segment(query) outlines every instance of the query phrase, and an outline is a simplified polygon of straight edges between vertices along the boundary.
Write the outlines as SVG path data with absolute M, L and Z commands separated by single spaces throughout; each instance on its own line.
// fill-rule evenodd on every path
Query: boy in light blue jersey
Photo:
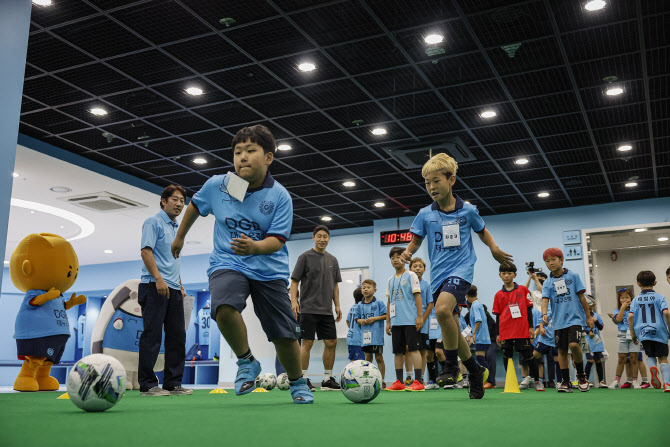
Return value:
M 607 387 L 605 381 L 604 370 L 602 362 L 603 358 L 604 346 L 601 335 L 604 325 L 603 321 L 599 314 L 595 310 L 596 301 L 591 295 L 586 295 L 589 306 L 590 313 L 594 320 L 594 328 L 590 329 L 587 327 L 582 328 L 587 335 L 586 339 L 589 347 L 590 352 L 586 354 L 587 362 L 585 372 L 587 379 L 589 378 L 593 365 L 595 365 L 599 383 L 598 387 L 603 388 Z M 592 383 L 595 383 L 595 377 Z
M 558 361 L 558 351 L 555 345 L 554 331 L 553 327 L 551 306 L 547 310 L 547 318 L 548 322 L 545 324 L 541 316 L 536 320 L 534 320 L 534 326 L 536 331 L 536 335 L 533 356 L 537 362 L 540 375 L 544 378 L 544 369 L 542 359 L 543 355 L 547 357 L 547 379 L 544 384 L 545 388 L 556 388 L 553 378 L 555 373 L 558 382 L 560 383 L 562 379 L 560 369 L 556 369 L 554 361 Z M 552 362 L 548 362 L 551 358 Z
M 289 278 L 288 253 L 285 243 L 290 234 L 293 216 L 292 199 L 287 190 L 273 179 L 268 169 L 274 158 L 276 143 L 273 135 L 264 125 L 242 128 L 234 137 L 232 143 L 235 172 L 211 177 L 195 195 L 189 204 L 172 246 L 173 256 L 178 257 L 183 246 L 186 234 L 198 217 L 213 214 L 215 218 L 214 246 L 208 271 L 212 314 L 222 334 L 238 358 L 238 369 L 234 391 L 239 395 L 250 393 L 256 388 L 255 381 L 262 368 L 250 351 L 246 329 L 241 313 L 245 309 L 247 297 L 251 295 L 255 312 L 269 341 L 274 343 L 279 360 L 288 374 L 293 402 L 297 404 L 313 404 L 313 396 L 302 373 L 299 344 L 297 340 L 300 331 L 292 309 L 287 287 Z
M 477 288 L 473 285 L 466 295 L 467 300 L 470 307 L 469 313 L 470 317 L 470 323 L 472 330 L 472 337 L 475 353 L 478 363 L 488 369 L 489 367 L 485 357 L 491 343 L 491 340 L 488 325 L 488 320 L 482 303 L 478 300 L 477 293 Z M 483 385 L 486 390 L 493 386 L 488 381 Z
M 459 197 L 453 195 L 452 188 L 455 183 L 458 166 L 455 160 L 447 154 L 441 153 L 432 157 L 424 164 L 422 172 L 427 190 L 434 202 L 421 210 L 414 220 L 410 230 L 413 234 L 413 239 L 403 253 L 404 262 L 409 262 L 414 253 L 419 249 L 423 240 L 428 239 L 428 250 L 431 267 L 431 288 L 436 315 L 442 331 L 444 345 L 446 352 L 447 369 L 438 378 L 438 383 L 453 385 L 460 381 L 461 377 L 458 366 L 459 356 L 474 380 L 469 392 L 470 398 L 481 399 L 484 394 L 483 382 L 488 378 L 488 370 L 478 364 L 472 355 L 467 343 L 458 330 L 458 306 L 462 307 L 466 305 L 465 295 L 472 282 L 476 258 L 471 237 L 471 231 L 477 232 L 481 240 L 490 248 L 494 259 L 505 265 L 513 258 L 499 248 L 479 215 L 476 207 L 465 202 Z
M 361 326 L 363 345 L 362 350 L 365 355 L 365 360 L 372 362 L 373 353 L 383 379 L 385 376 L 385 365 L 383 357 L 384 333 L 384 321 L 386 320 L 387 308 L 385 303 L 381 300 L 377 300 L 374 296 L 376 289 L 376 283 L 371 279 L 367 279 L 362 282 L 361 288 L 363 297 L 356 310 L 355 321 Z M 387 388 L 382 379 L 382 388 Z
M 434 362 L 434 355 L 428 355 L 430 345 L 429 340 L 430 316 L 433 310 L 432 295 L 430 291 L 430 286 L 428 282 L 422 279 L 425 272 L 425 261 L 420 258 L 413 258 L 409 266 L 410 270 L 416 274 L 420 282 L 422 302 L 422 314 L 423 326 L 420 332 L 421 342 L 421 347 L 420 351 L 421 359 L 421 369 L 423 372 L 427 365 L 430 379 L 426 389 L 434 389 L 433 385 L 436 387 L 435 381 L 437 376 L 437 368 Z M 428 359 L 430 356 L 431 365 L 428 365 Z
M 666 300 L 664 296 L 654 291 L 653 288 L 656 284 L 656 277 L 652 271 L 641 271 L 637 276 L 637 283 L 642 292 L 632 300 L 631 311 L 628 316 L 629 327 L 632 328 L 632 337 L 635 344 L 640 340 L 648 357 L 652 378 L 652 386 L 657 389 L 661 388 L 657 364 L 660 364 L 664 392 L 670 393 L 670 364 L 668 364 L 668 355 L 669 351 L 668 344 L 670 321 L 670 314 Z
M 594 320 L 590 313 L 584 293 L 585 289 L 578 274 L 563 268 L 563 252 L 558 248 L 553 247 L 546 250 L 543 254 L 544 261 L 551 273 L 549 278 L 543 283 L 542 295 L 543 299 L 542 305 L 543 323 L 548 323 L 548 309 L 551 302 L 553 314 L 552 318 L 555 334 L 555 341 L 559 354 L 559 363 L 561 371 L 562 381 L 557 387 L 557 392 L 568 393 L 572 392 L 572 385 L 569 377 L 569 369 L 568 348 L 571 352 L 577 374 L 579 391 L 586 392 L 590 389 L 584 372 L 583 355 L 579 342 L 581 337 L 582 327 L 588 326 L 591 330 L 594 326 Z
M 360 360 L 365 360 L 365 355 L 362 349 L 362 343 L 363 343 L 361 327 L 356 321 L 358 312 L 358 304 L 362 301 L 363 297 L 362 288 L 358 288 L 354 290 L 353 295 L 355 303 L 350 309 L 347 316 L 346 321 L 348 328 L 347 339 L 347 343 L 349 355 L 348 359 L 351 361 Z
M 416 274 L 405 269 L 405 264 L 402 257 L 403 249 L 399 247 L 393 247 L 389 254 L 392 264 L 396 271 L 394 275 L 389 278 L 387 282 L 386 296 L 388 301 L 387 305 L 386 330 L 387 334 L 392 336 L 393 351 L 395 358 L 396 382 L 386 390 L 393 391 L 424 391 L 426 387 L 419 381 L 422 377 L 422 371 L 416 368 L 421 364 L 421 358 L 419 353 L 421 346 L 421 341 L 419 333 L 423 325 L 420 282 Z M 415 367 L 415 379 L 407 388 L 402 381 L 404 358 L 407 349 L 411 362 Z

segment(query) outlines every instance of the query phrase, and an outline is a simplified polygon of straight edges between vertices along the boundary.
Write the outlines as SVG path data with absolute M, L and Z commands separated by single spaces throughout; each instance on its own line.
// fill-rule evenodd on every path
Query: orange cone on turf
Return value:
M 508 361 L 508 365 L 505 382 L 504 393 L 520 393 L 520 391 L 513 361 L 511 358 Z

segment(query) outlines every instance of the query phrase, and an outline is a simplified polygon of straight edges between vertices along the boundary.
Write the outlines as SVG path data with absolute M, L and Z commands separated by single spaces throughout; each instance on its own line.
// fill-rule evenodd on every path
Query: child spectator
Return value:
M 429 319 L 433 309 L 432 296 L 430 292 L 430 284 L 422 278 L 425 271 L 425 261 L 420 258 L 413 258 L 410 262 L 409 266 L 411 271 L 415 273 L 419 279 L 421 288 L 422 306 L 422 314 L 423 326 L 420 332 L 421 342 L 421 347 L 420 351 L 421 357 L 421 368 L 422 372 L 426 368 L 427 362 L 427 356 L 429 348 L 429 329 L 430 321 Z M 429 375 L 433 381 L 436 379 L 436 374 L 433 378 Z
M 385 303 L 375 298 L 376 284 L 372 279 L 367 279 L 362 282 L 362 288 L 363 301 L 358 304 L 355 316 L 355 321 L 360 325 L 362 334 L 362 350 L 365 356 L 365 360 L 372 362 L 373 353 L 383 379 L 385 376 L 385 365 L 383 357 L 384 331 L 384 325 L 383 321 L 386 320 L 387 309 Z M 386 387 L 384 381 L 382 385 L 385 390 Z
M 353 293 L 355 303 L 349 310 L 346 321 L 348 328 L 347 339 L 347 343 L 350 361 L 359 360 L 364 360 L 365 356 L 361 347 L 363 342 L 361 329 L 360 325 L 356 323 L 356 316 L 358 307 L 358 303 L 362 301 L 363 297 L 362 288 L 357 288 Z
M 618 345 L 618 360 L 615 379 L 608 387 L 609 389 L 632 388 L 637 388 L 641 387 L 637 384 L 638 368 L 638 354 L 640 351 L 640 346 L 632 342 L 632 334 L 629 326 L 628 315 L 630 311 L 633 295 L 632 291 L 627 288 L 622 288 L 617 291 L 617 307 L 613 312 L 613 321 L 618 327 L 618 333 L 617 337 Z M 626 383 L 621 385 L 621 377 L 628 358 L 630 353 L 631 372 Z
M 595 364 L 597 376 L 599 380 L 599 388 L 607 387 L 605 380 L 603 364 L 602 365 L 604 347 L 601 335 L 604 325 L 602 318 L 595 311 L 596 302 L 591 295 L 586 295 L 591 315 L 594 319 L 594 328 L 591 329 L 587 327 L 583 328 L 587 335 L 587 340 L 590 352 L 586 354 L 587 362 L 585 369 L 585 373 L 588 381 L 593 365 Z
M 491 343 L 487 317 L 483 304 L 477 299 L 477 287 L 473 285 L 465 295 L 470 307 L 469 313 L 470 319 L 470 324 L 472 328 L 472 334 L 475 353 L 478 363 L 483 366 L 490 369 L 485 357 Z M 485 389 L 493 388 L 491 384 L 488 380 L 484 385 Z

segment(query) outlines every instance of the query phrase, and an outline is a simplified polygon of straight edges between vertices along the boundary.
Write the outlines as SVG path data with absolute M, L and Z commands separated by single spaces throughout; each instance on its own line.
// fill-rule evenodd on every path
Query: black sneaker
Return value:
M 332 376 L 326 381 L 322 381 L 321 386 L 321 391 L 340 391 L 340 386 L 335 380 Z
M 475 374 L 470 373 L 470 382 L 469 395 L 470 399 L 482 399 L 484 396 L 484 383 L 488 378 L 488 369 L 480 365 L 477 373 Z
M 441 387 L 447 386 L 452 387 L 456 385 L 456 383 L 460 382 L 463 378 L 457 363 L 452 364 L 447 364 L 443 372 L 437 378 L 437 384 Z
M 572 393 L 573 391 L 571 382 L 563 380 L 557 387 L 557 392 L 562 393 Z
M 556 383 L 553 381 L 549 381 L 545 383 L 546 388 L 556 388 Z
M 311 392 L 312 392 L 316 391 L 316 389 L 312 384 L 310 380 L 311 379 L 307 379 L 307 385 L 309 388 Z
M 171 394 L 169 395 L 191 395 L 193 394 L 193 390 L 184 388 L 180 385 L 171 389 L 163 388 Z

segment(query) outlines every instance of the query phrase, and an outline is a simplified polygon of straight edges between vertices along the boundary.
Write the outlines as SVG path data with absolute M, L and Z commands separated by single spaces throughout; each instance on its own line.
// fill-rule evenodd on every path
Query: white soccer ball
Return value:
M 270 373 L 266 373 L 259 376 L 256 380 L 256 386 L 263 388 L 269 391 L 275 388 L 277 384 L 277 379 L 274 374 Z
M 103 354 L 92 354 L 76 362 L 67 379 L 67 390 L 70 400 L 78 407 L 89 412 L 102 412 L 114 406 L 124 395 L 127 380 L 125 370 L 121 363 L 113 357 Z
M 368 403 L 377 397 L 381 391 L 383 378 L 378 368 L 370 362 L 362 360 L 358 360 L 350 363 L 345 367 L 341 375 L 341 390 L 346 398 L 355 403 Z
M 290 385 L 287 373 L 283 373 L 276 377 L 277 387 L 280 390 L 288 390 L 290 389 Z

